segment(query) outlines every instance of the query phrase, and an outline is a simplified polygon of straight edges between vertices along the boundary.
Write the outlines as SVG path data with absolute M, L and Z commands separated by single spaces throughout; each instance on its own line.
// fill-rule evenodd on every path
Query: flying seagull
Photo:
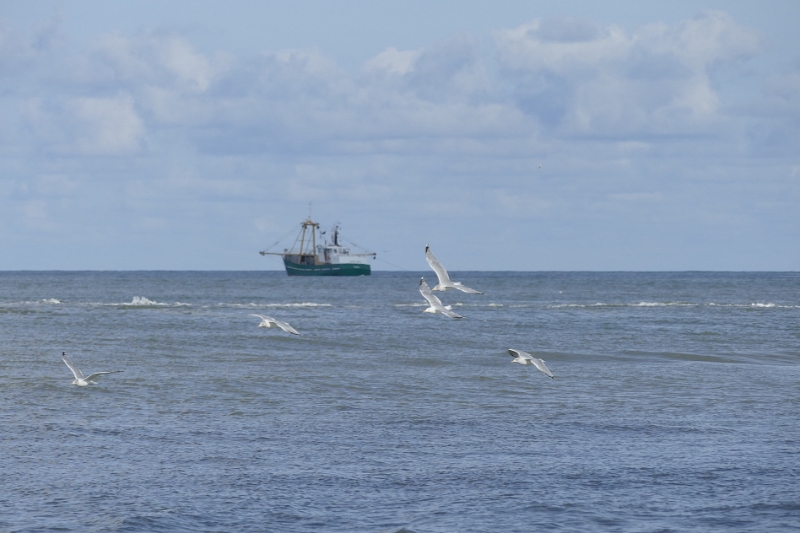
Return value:
M 75 379 L 71 384 L 79 386 L 87 386 L 100 376 L 106 374 L 118 373 L 123 371 L 97 372 L 85 377 L 84 376 L 80 369 L 77 368 L 65 352 L 62 352 L 62 358 L 64 362 L 72 372 L 74 375 Z
M 554 377 L 550 370 L 546 366 L 544 360 L 532 356 L 528 353 L 523 351 L 513 349 L 509 349 L 508 353 L 516 357 L 510 362 L 514 363 L 518 363 L 522 365 L 534 365 L 539 370 L 549 377 L 554 379 Z
M 437 296 L 432 293 L 430 288 L 424 280 L 424 278 L 421 278 L 419 286 L 419 290 L 423 297 L 427 300 L 431 307 L 426 308 L 423 312 L 432 313 L 440 313 L 452 318 L 463 318 L 462 316 L 457 314 L 452 311 L 450 306 L 444 306 Z
M 436 291 L 446 291 L 451 289 L 455 289 L 472 294 L 484 294 L 476 290 L 465 286 L 458 282 L 451 281 L 447 271 L 434 255 L 427 244 L 426 246 L 425 253 L 427 261 L 438 277 L 438 284 L 431 290 Z
M 300 335 L 300 333 L 287 323 L 264 315 L 253 314 L 250 316 L 255 316 L 261 318 L 262 322 L 257 327 L 264 327 L 269 328 L 277 326 L 283 330 L 283 331 L 291 333 L 296 335 Z

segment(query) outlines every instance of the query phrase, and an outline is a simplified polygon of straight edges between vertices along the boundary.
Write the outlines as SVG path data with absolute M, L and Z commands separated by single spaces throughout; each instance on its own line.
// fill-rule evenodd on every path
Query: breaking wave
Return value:
M 216 305 L 219 307 L 226 307 L 250 309 L 267 308 L 289 308 L 322 307 L 332 307 L 332 304 L 326 303 L 305 302 L 291 303 L 256 303 L 252 302 L 247 304 L 231 303 L 220 303 Z
M 143 296 L 133 296 L 131 302 L 116 303 L 108 304 L 100 304 L 103 305 L 107 305 L 123 307 L 138 307 L 142 308 L 157 307 L 188 307 L 192 304 L 177 302 L 171 303 L 166 303 L 155 301 Z
M 46 299 L 31 301 L 5 302 L 0 302 L 0 305 L 14 306 L 15 305 L 37 305 L 48 304 L 52 305 L 61 304 L 64 302 L 54 298 L 48 298 Z
M 580 303 L 571 303 L 547 305 L 546 307 L 554 309 L 565 308 L 609 308 L 640 307 L 712 307 L 768 309 L 773 308 L 789 309 L 800 308 L 800 305 L 780 305 L 773 303 L 751 303 L 747 304 L 729 303 L 717 303 L 713 302 L 703 303 L 679 302 L 650 302 L 643 301 L 636 303 L 607 303 L 599 302 L 590 304 Z M 522 306 L 512 305 L 511 307 L 524 307 Z

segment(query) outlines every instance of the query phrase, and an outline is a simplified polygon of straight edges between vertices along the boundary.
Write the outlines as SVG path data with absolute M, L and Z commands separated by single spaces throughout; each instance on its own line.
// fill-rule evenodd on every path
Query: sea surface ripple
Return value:
M 800 273 L 588 273 L 452 272 L 454 278 L 486 294 L 440 293 L 441 299 L 467 318 L 458 321 L 427 313 L 416 285 L 428 272 L 376 273 L 360 278 L 291 278 L 279 272 L 0 272 L 0 532 L 157 532 L 274 532 L 797 531 L 800 525 Z M 89 387 L 76 387 L 59 354 L 64 350 L 84 372 L 123 370 Z M 557 379 L 551 380 L 534 369 L 510 364 L 507 348 L 522 349 L 546 360 Z M 303 336 L 259 327 L 255 312 L 290 322 Z

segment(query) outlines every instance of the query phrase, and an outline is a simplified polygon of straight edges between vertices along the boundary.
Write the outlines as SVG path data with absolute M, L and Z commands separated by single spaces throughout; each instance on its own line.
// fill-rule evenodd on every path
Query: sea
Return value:
M 375 533 L 494 532 L 775 532 L 800 530 L 800 272 L 451 272 L 452 278 L 484 293 L 435 292 L 464 319 L 429 313 L 418 289 L 421 275 L 433 286 L 434 272 L 379 272 L 356 278 L 290 278 L 284 272 L 0 272 L 0 532 L 365 532 Z M 83 372 L 116 371 L 87 387 L 77 387 L 61 353 L 66 352 Z M 512 364 L 511 347 L 545 360 L 554 380 L 531 366 Z M 260 327 L 258 313 L 290 323 L 302 336 Z

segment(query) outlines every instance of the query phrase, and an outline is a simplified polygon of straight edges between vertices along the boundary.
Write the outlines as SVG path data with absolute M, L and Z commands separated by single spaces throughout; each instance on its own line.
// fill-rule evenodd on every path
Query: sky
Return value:
M 259 250 L 289 247 L 308 213 L 325 228 L 340 222 L 344 239 L 378 255 L 374 270 L 427 270 L 423 249 L 428 243 L 449 270 L 726 270 L 800 270 L 800 31 L 800 2 L 778 1 L 416 1 L 193 1 L 1 0 L 0 5 L 0 270 L 282 270 L 281 258 L 258 255 Z

